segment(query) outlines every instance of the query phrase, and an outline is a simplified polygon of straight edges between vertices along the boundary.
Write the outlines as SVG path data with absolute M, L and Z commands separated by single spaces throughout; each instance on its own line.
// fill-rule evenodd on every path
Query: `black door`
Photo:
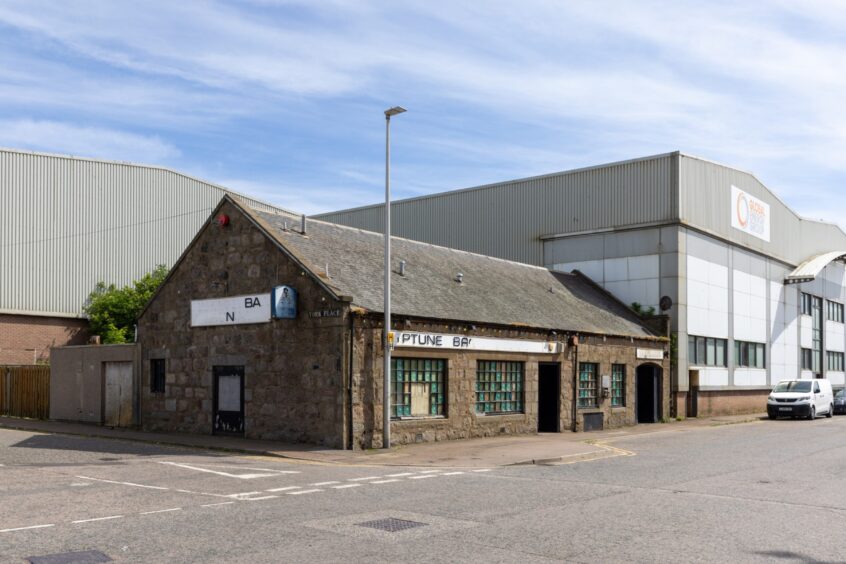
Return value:
M 560 365 L 557 363 L 539 363 L 538 408 L 538 432 L 559 432 L 560 418 L 559 412 L 560 396 Z
M 214 434 L 221 434 L 244 435 L 244 366 L 213 366 L 214 386 L 214 399 L 213 430 Z
M 637 419 L 638 423 L 654 423 L 658 422 L 660 417 L 659 410 L 659 401 L 660 396 L 659 383 L 659 378 L 660 368 L 652 365 L 642 365 L 637 368 L 636 375 L 637 397 L 636 407 L 637 411 Z

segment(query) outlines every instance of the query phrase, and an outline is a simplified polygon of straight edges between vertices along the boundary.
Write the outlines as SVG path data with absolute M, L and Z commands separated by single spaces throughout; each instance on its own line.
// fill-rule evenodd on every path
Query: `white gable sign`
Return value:
M 748 194 L 735 186 L 731 186 L 731 223 L 732 227 L 768 242 L 770 241 L 770 206 L 764 202 Z
M 217 299 L 191 300 L 191 327 L 228 325 L 262 323 L 271 321 L 271 295 L 267 294 L 248 295 Z

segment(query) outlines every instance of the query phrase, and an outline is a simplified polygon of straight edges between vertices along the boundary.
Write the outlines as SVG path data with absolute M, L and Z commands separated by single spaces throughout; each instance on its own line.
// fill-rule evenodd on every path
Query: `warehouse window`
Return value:
M 446 415 L 445 405 L 446 395 L 446 378 L 445 359 L 392 358 L 392 397 L 391 416 L 395 419 L 405 416 L 441 416 Z
M 701 336 L 689 336 L 688 343 L 688 364 L 694 366 L 694 365 L 705 366 L 726 366 L 727 362 L 726 355 L 727 343 L 726 339 L 700 337 Z
M 801 295 L 801 313 L 804 315 L 812 315 L 813 296 L 807 293 L 802 292 Z
M 844 353 L 840 352 L 827 351 L 827 365 L 829 371 L 844 372 Z
M 524 362 L 485 361 L 479 360 L 477 364 L 476 379 L 476 412 L 486 414 L 515 413 L 522 413 L 524 409 Z
M 806 348 L 801 349 L 802 370 L 813 370 L 813 350 Z
M 151 359 L 150 364 L 150 393 L 165 393 L 166 375 L 166 363 L 165 359 Z
M 620 407 L 625 406 L 625 389 L 626 365 L 620 364 L 612 364 L 611 385 L 611 407 Z
M 831 321 L 842 323 L 844 322 L 844 305 L 841 303 L 831 301 L 827 301 L 827 319 Z
M 578 401 L 577 406 L 580 408 L 591 408 L 598 407 L 598 388 L 597 384 L 598 364 L 594 363 L 580 363 L 578 390 Z
M 765 344 L 761 343 L 746 342 L 740 341 L 735 341 L 735 364 L 739 367 L 765 368 Z

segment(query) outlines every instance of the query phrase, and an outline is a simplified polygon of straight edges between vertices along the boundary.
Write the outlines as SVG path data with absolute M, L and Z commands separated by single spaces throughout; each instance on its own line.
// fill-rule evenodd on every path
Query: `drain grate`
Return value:
M 362 527 L 366 527 L 393 533 L 418 527 L 426 526 L 429 524 L 420 522 L 394 518 L 385 518 L 376 520 L 359 523 L 357 525 Z
M 93 551 L 71 552 L 26 558 L 30 564 L 96 564 L 114 561 L 105 554 L 100 551 Z

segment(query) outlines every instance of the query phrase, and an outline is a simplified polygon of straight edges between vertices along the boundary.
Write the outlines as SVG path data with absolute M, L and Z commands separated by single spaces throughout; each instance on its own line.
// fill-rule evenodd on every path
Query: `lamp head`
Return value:
M 399 106 L 396 106 L 384 111 L 386 118 L 389 118 L 395 115 L 406 112 L 407 111 L 406 109 Z

